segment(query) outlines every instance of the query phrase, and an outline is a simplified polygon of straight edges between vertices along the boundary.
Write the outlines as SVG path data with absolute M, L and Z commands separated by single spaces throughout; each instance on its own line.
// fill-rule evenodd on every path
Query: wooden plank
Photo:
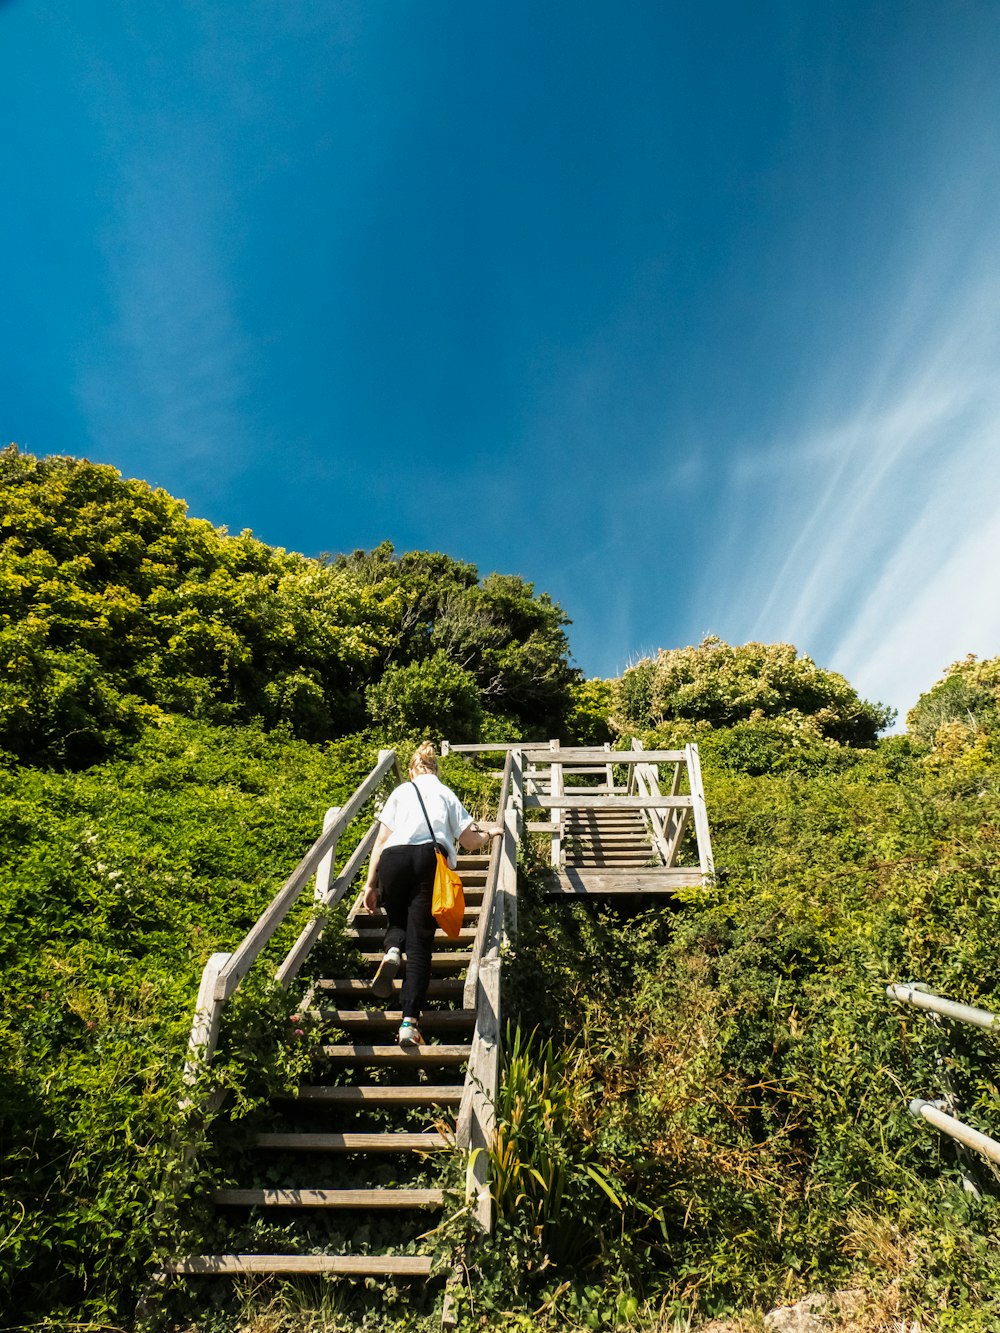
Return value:
M 454 1147 L 453 1141 L 439 1131 L 420 1133 L 395 1132 L 381 1133 L 339 1133 L 267 1132 L 257 1134 L 254 1141 L 257 1148 L 294 1151 L 383 1153 L 440 1151 Z
M 554 831 L 551 836 L 551 851 L 550 860 L 553 867 L 558 868 L 562 861 L 562 810 L 560 806 L 550 802 L 551 818 L 554 827 Z M 555 798 L 561 796 L 564 790 L 563 769 L 561 764 L 553 762 L 550 771 L 550 797 Z M 551 744 L 553 751 L 559 749 L 559 742 L 554 740 Z M 540 800 L 545 798 L 535 797 Z
M 689 780 L 693 801 L 693 809 L 700 862 L 703 873 L 714 874 L 714 865 L 707 813 L 707 808 L 703 786 L 697 744 L 689 744 L 686 749 Z
M 557 806 L 562 809 L 585 810 L 592 809 L 622 811 L 652 809 L 662 810 L 688 808 L 693 804 L 691 796 L 661 797 L 624 796 L 604 797 L 595 799 L 578 795 L 546 796 L 534 796 L 526 795 L 524 799 L 525 809 L 546 808 Z
M 330 1061 L 345 1064 L 362 1064 L 375 1066 L 420 1065 L 460 1065 L 468 1060 L 471 1048 L 467 1045 L 434 1044 L 402 1047 L 398 1045 L 325 1045 L 320 1047 L 321 1054 Z
M 445 1192 L 439 1189 L 220 1189 L 213 1192 L 213 1199 L 216 1204 L 226 1206 L 256 1206 L 269 1207 L 355 1209 L 421 1209 L 443 1207 Z
M 369 1027 L 388 1028 L 398 1027 L 402 1021 L 402 1010 L 378 1010 L 358 1009 L 354 1010 L 324 1009 L 314 1012 L 316 1017 L 325 1022 L 331 1023 L 346 1030 Z M 425 1010 L 421 1016 L 420 1028 L 429 1032 L 453 1028 L 471 1029 L 475 1024 L 476 1010 L 463 1008 L 450 1010 Z
M 336 1105 L 345 1107 L 380 1106 L 441 1106 L 459 1105 L 462 1094 L 462 1085 L 439 1085 L 419 1084 L 402 1086 L 379 1085 L 354 1087 L 343 1087 L 324 1085 L 304 1085 L 294 1094 L 276 1099 L 308 1104 Z
M 189 1256 L 164 1262 L 161 1272 L 167 1275 L 232 1275 L 244 1273 L 253 1274 L 315 1274 L 324 1273 L 347 1276 L 394 1276 L 425 1277 L 431 1274 L 432 1260 L 430 1256 L 408 1255 L 298 1255 L 221 1254 Z
M 435 932 L 433 948 L 438 949 L 445 949 L 472 945 L 476 938 L 476 931 L 472 929 L 462 929 L 458 936 L 452 937 L 447 936 L 440 930 Z M 346 938 L 354 940 L 363 945 L 380 945 L 385 932 L 378 929 L 346 929 L 343 933 Z
M 209 1063 L 216 1048 L 221 1020 L 222 1002 L 216 999 L 215 994 L 219 974 L 232 956 L 227 953 L 218 952 L 211 955 L 203 970 L 188 1047 L 188 1052 L 183 1071 L 183 1081 L 192 1087 Z M 189 1109 L 192 1103 L 189 1095 L 181 1100 L 181 1111 Z
M 431 959 L 431 972 L 444 972 L 460 970 L 468 966 L 472 958 L 471 952 L 463 951 L 452 953 L 433 953 Z M 360 957 L 368 964 L 374 967 L 383 957 L 382 952 L 372 953 L 361 953 Z
M 283 962 L 277 970 L 276 979 L 285 989 L 296 975 L 325 929 L 328 911 L 339 902 L 355 882 L 362 865 L 367 859 L 377 837 L 379 826 L 378 821 L 374 821 L 350 857 L 342 872 L 331 885 L 329 881 L 329 869 L 326 873 L 327 887 L 321 895 L 319 889 L 323 866 L 317 871 L 317 896 L 321 913 L 305 926 Z M 334 818 L 340 812 L 338 807 L 326 813 Z M 332 848 L 328 855 L 332 861 L 334 853 Z
M 700 886 L 704 880 L 699 868 L 670 869 L 664 868 L 636 869 L 588 868 L 568 867 L 557 875 L 553 875 L 546 885 L 545 891 L 548 896 L 599 896 L 605 894 L 640 894 L 644 895 L 671 894 L 678 888 Z
M 680 750 L 634 751 L 630 750 L 609 752 L 602 749 L 587 748 L 561 747 L 556 760 L 567 768 L 577 765 L 614 765 L 627 767 L 636 764 L 681 762 L 685 760 L 685 752 Z M 536 765 L 546 765 L 553 762 L 551 752 L 548 748 L 534 748 L 524 747 L 525 760 Z
M 319 979 L 315 984 L 316 989 L 337 995 L 362 996 L 371 995 L 371 980 L 352 978 Z M 428 999 L 452 999 L 462 994 L 464 983 L 459 979 L 432 978 L 428 987 Z M 393 991 L 397 993 L 401 991 L 402 981 L 396 978 L 393 983 Z

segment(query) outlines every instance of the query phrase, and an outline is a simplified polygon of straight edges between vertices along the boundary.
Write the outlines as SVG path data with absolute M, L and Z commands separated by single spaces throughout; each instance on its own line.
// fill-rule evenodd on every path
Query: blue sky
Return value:
M 192 513 L 309 554 L 378 544 L 443 549 L 480 567 L 521 573 L 564 605 L 576 659 L 588 674 L 616 674 L 637 654 L 719 636 L 789 641 L 845 675 L 866 695 L 904 709 L 958 656 L 1000 653 L 1000 6 L 993 0 L 809 0 L 472 3 L 435 0 L 117 0 L 0 0 L 0 248 L 0 435 L 34 452 L 85 455 L 184 496 Z

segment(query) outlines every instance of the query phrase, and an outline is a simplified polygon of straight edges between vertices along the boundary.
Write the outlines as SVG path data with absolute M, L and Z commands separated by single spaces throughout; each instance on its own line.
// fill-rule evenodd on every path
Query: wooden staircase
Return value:
M 526 823 L 527 832 L 549 836 L 552 872 L 546 892 L 556 897 L 672 895 L 678 888 L 703 885 L 715 872 L 697 746 L 689 745 L 682 750 L 648 751 L 634 738 L 631 750 L 611 752 L 610 747 L 563 747 L 554 741 L 545 746 L 521 746 L 525 768 L 525 811 L 544 811 L 546 820 Z M 485 751 L 496 747 L 459 745 L 451 748 L 460 751 Z M 685 855 L 693 855 L 698 863 L 684 863 Z
M 300 972 L 335 905 L 350 892 L 357 894 L 343 930 L 358 961 L 352 975 L 313 977 L 304 990 L 301 1019 L 323 1026 L 312 1077 L 292 1095 L 274 1100 L 248 1140 L 238 1179 L 213 1190 L 217 1228 L 205 1253 L 176 1256 L 160 1266 L 157 1279 L 212 1274 L 316 1274 L 422 1280 L 434 1275 L 429 1237 L 448 1204 L 442 1157 L 457 1151 L 466 1156 L 466 1206 L 482 1232 L 493 1228 L 488 1166 L 499 1072 L 501 948 L 506 937 L 516 937 L 518 848 L 524 831 L 549 837 L 552 869 L 548 892 L 559 896 L 672 894 L 679 885 L 700 884 L 713 872 L 697 747 L 676 751 L 562 749 L 555 741 L 548 746 L 453 746 L 457 750 L 505 752 L 497 816 L 506 831 L 489 856 L 459 856 L 467 909 L 459 938 L 436 937 L 427 1007 L 420 1022 L 428 1044 L 402 1050 L 397 1044 L 399 979 L 387 1002 L 372 995 L 371 980 L 382 952 L 386 918 L 363 914 L 356 884 L 378 833 L 373 819 L 338 873 L 334 873 L 338 840 L 386 782 L 399 775 L 394 752 L 383 751 L 374 770 L 343 807 L 328 812 L 323 832 L 233 954 L 213 954 L 202 977 L 185 1073 L 192 1090 L 185 1105 L 212 1099 L 211 1062 L 225 1005 L 314 876 L 316 909 L 275 973 L 282 986 L 301 985 Z M 527 812 L 543 812 L 544 822 L 523 823 Z M 681 863 L 693 851 L 698 864 Z
M 266 1177 L 268 1157 L 281 1154 L 282 1174 L 299 1183 L 277 1187 L 257 1183 L 214 1190 L 217 1209 L 257 1216 L 294 1213 L 297 1227 L 287 1235 L 306 1249 L 325 1231 L 312 1220 L 333 1210 L 339 1217 L 338 1232 L 363 1230 L 374 1214 L 395 1213 L 400 1219 L 390 1252 L 372 1249 L 318 1253 L 222 1252 L 178 1257 L 163 1266 L 164 1275 L 326 1273 L 348 1276 L 428 1277 L 433 1258 L 420 1236 L 434 1226 L 447 1200 L 444 1188 L 425 1179 L 436 1174 L 432 1156 L 456 1149 L 456 1115 L 462 1103 L 477 1009 L 464 1007 L 466 976 L 477 936 L 490 857 L 461 855 L 458 864 L 466 889 L 466 916 L 457 941 L 436 932 L 428 1007 L 421 1025 L 429 1044 L 405 1049 L 394 1043 L 402 1012 L 371 994 L 371 977 L 383 952 L 380 947 L 387 923 L 383 913 L 362 914 L 360 894 L 349 915 L 345 935 L 359 946 L 359 975 L 313 980 L 303 1016 L 337 1037 L 319 1047 L 313 1078 L 292 1097 L 276 1100 L 271 1109 L 272 1124 L 254 1133 L 252 1147 Z M 347 1176 L 350 1185 L 315 1183 Z M 421 1183 L 398 1183 L 415 1176 Z

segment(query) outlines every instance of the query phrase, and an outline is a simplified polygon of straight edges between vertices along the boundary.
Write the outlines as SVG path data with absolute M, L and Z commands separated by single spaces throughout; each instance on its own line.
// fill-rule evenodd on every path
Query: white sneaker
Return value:
M 401 1047 L 414 1047 L 424 1045 L 424 1040 L 415 1019 L 404 1019 L 398 1031 L 398 1042 Z
M 378 998 L 388 998 L 392 992 L 392 985 L 401 965 L 401 954 L 399 948 L 394 947 L 386 951 L 379 965 L 371 984 L 371 992 Z

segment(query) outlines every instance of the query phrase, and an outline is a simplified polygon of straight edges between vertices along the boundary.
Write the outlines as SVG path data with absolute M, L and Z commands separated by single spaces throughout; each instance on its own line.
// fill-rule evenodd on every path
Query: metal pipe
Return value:
M 908 986 L 893 984 L 886 987 L 886 994 L 888 998 L 897 1000 L 948 1018 L 967 1023 L 985 1029 L 992 1029 L 1000 1023 L 998 1016 L 986 1010 L 951 1001 L 927 991 L 916 983 Z
M 1000 1142 L 974 1129 L 943 1111 L 933 1103 L 920 1099 L 913 1099 L 909 1104 L 909 1113 L 915 1118 L 923 1118 L 941 1131 L 967 1147 L 983 1155 L 993 1162 L 1000 1165 Z

